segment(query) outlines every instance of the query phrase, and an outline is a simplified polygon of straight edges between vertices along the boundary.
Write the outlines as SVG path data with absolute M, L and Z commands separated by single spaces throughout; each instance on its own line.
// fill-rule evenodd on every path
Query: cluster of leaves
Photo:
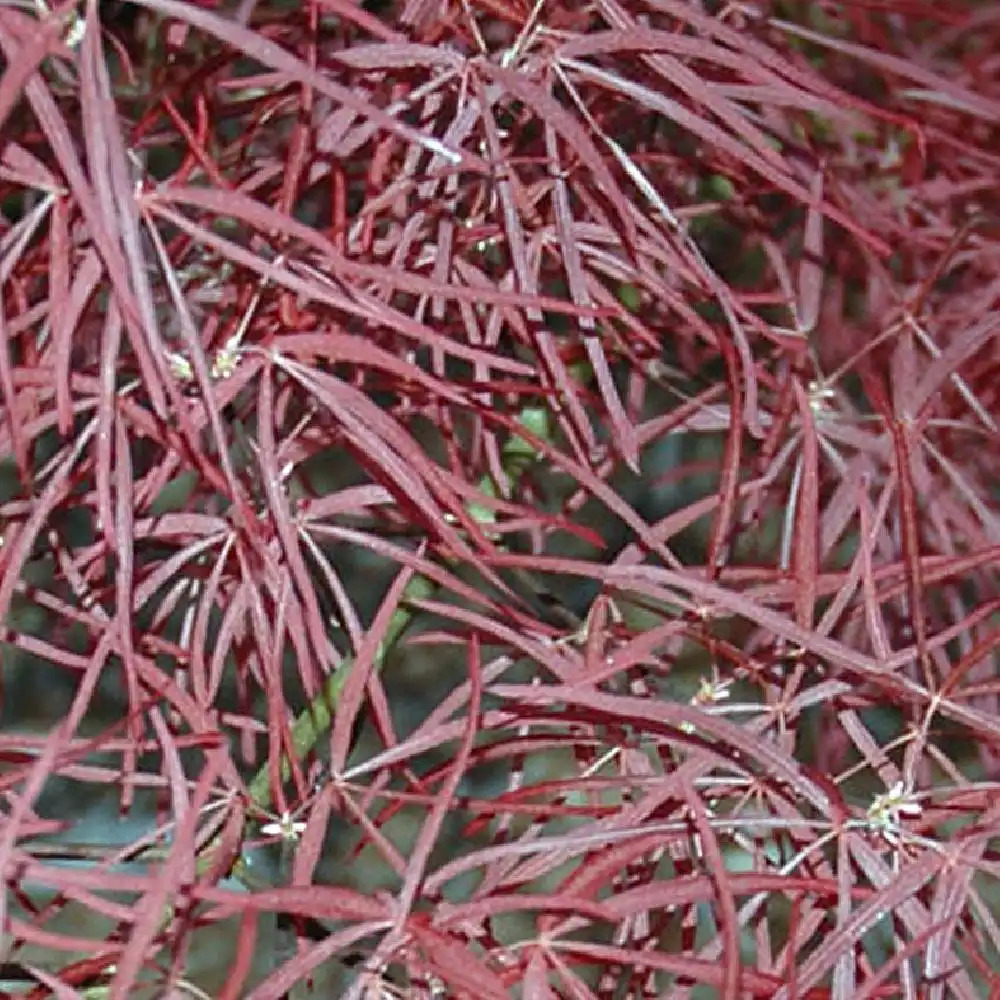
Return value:
M 1000 995 L 998 902 L 1000 446 L 1000 11 L 996 4 L 907 0 L 743 4 L 686 0 L 341 0 L 44 4 L 0 7 L 0 451 L 8 458 L 0 507 L 3 706 L 0 843 L 4 974 L 20 968 L 28 997 L 294 996 L 506 998 L 723 997 L 972 997 Z M 107 789 L 147 826 L 138 837 L 72 847 L 77 795 Z M 225 956 L 222 980 L 197 967 L 197 943 L 210 935 Z M 250 864 L 261 840 L 280 844 L 277 868 Z

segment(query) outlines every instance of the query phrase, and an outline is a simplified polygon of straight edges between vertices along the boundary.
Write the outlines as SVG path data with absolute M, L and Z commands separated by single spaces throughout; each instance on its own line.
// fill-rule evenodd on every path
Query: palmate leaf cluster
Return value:
M 989 997 L 1000 991 L 997 873 L 1000 707 L 997 673 L 1000 444 L 1000 6 L 987 2 L 704 3 L 693 0 L 348 0 L 89 3 L 0 6 L 0 531 L 3 961 L 14 992 L 33 997 L 676 997 Z

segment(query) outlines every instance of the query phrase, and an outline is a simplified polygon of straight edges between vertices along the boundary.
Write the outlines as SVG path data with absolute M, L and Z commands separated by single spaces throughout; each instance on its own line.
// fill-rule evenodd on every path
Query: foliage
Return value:
M 519 0 L 67 3 L 0 7 L 1 449 L 9 458 L 2 526 L 4 962 L 22 970 L 28 997 L 299 996 L 525 997 L 967 998 L 998 995 L 998 626 L 1000 350 L 1000 7 L 977 2 L 697 3 L 692 0 Z M 77 796 L 109 788 L 145 830 L 73 847 Z M 194 954 L 213 935 L 226 984 L 197 969 Z

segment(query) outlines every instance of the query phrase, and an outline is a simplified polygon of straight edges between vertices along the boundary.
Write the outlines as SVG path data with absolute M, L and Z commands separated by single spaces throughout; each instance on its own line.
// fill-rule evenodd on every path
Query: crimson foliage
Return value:
M 1000 5 L 862 0 L 802 4 L 632 0 L 447 0 L 74 3 L 0 8 L 0 373 L 2 682 L 4 961 L 21 970 L 29 997 L 222 996 L 472 997 L 968 998 L 1000 995 L 998 905 L 1000 442 Z M 129 841 L 106 816 L 99 843 L 73 844 L 81 809 L 110 787 L 138 833 Z

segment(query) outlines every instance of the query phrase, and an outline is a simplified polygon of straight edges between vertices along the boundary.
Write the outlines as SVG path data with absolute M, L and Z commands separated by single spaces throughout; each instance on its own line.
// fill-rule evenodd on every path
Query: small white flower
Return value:
M 69 47 L 74 47 L 81 42 L 86 32 L 86 21 L 75 11 L 64 17 L 68 22 L 67 32 L 63 39 Z M 46 0 L 35 0 L 35 7 L 42 19 L 47 18 L 53 14 Z
M 172 352 L 168 352 L 168 359 L 170 370 L 174 377 L 181 381 L 186 382 L 193 380 L 194 374 L 192 366 L 189 360 L 182 355 Z
M 238 338 L 231 338 L 216 354 L 211 370 L 212 379 L 225 379 L 231 377 L 235 372 L 238 364 L 240 351 Z
M 74 48 L 81 43 L 86 33 L 86 20 L 74 14 L 65 37 L 65 42 L 70 48 Z
M 267 837 L 276 836 L 287 842 L 293 842 L 297 841 L 308 825 L 303 821 L 295 821 L 290 813 L 286 811 L 275 821 L 261 827 L 261 833 Z
M 702 677 L 699 682 L 699 689 L 691 699 L 691 704 L 697 706 L 709 705 L 728 698 L 730 694 L 728 689 L 731 685 L 732 680 L 721 681 L 716 677 L 710 678 Z
M 833 402 L 836 397 L 836 390 L 820 381 L 811 381 L 807 388 L 807 397 L 809 406 L 815 417 L 820 418 L 825 418 L 833 413 Z
M 902 831 L 901 823 L 904 817 L 916 818 L 922 815 L 922 808 L 914 792 L 906 788 L 902 781 L 897 781 L 888 791 L 877 796 L 868 808 L 867 817 L 869 828 L 878 832 L 889 843 L 894 845 L 899 843 L 899 836 Z
M 716 670 L 711 677 L 700 677 L 698 690 L 690 699 L 689 704 L 695 707 L 704 707 L 712 705 L 722 700 L 729 698 L 730 694 L 729 688 L 732 684 L 732 680 L 721 681 Z M 693 725 L 685 722 L 681 726 L 682 731 L 691 735 L 696 731 Z

